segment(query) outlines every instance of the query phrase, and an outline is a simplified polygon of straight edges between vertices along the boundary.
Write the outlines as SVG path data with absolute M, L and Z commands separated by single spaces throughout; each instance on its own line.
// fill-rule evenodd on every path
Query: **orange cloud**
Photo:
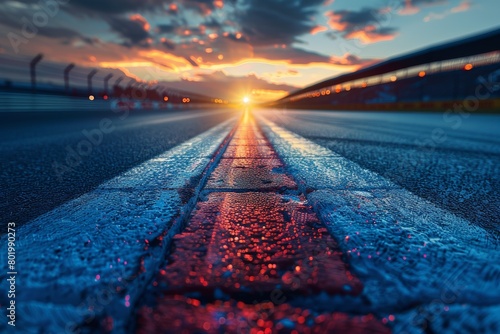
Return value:
M 458 6 L 454 7 L 450 10 L 453 13 L 457 13 L 467 11 L 471 8 L 471 2 L 469 1 L 462 1 Z
M 342 15 L 334 13 L 333 11 L 330 11 L 324 14 L 329 18 L 329 19 L 328 23 L 331 28 L 335 30 L 342 31 L 346 30 L 349 24 L 341 22 L 342 18 Z
M 396 34 L 381 34 L 377 32 L 375 26 L 368 26 L 363 30 L 354 31 L 343 36 L 348 39 L 359 39 L 362 43 L 368 44 L 377 42 L 393 40 L 396 36 Z
M 318 33 L 323 32 L 328 30 L 328 28 L 324 26 L 317 26 L 313 28 L 312 28 L 310 32 L 313 36 L 314 35 Z
M 149 31 L 151 27 L 149 23 L 142 15 L 138 14 L 134 14 L 130 16 L 130 20 L 136 22 L 140 23 L 143 28 L 145 31 Z
M 434 20 L 438 20 L 443 19 L 448 16 L 454 14 L 467 11 L 471 8 L 471 2 L 467 0 L 466 0 L 464 1 L 463 1 L 458 5 L 452 8 L 441 13 L 431 13 L 426 16 L 423 20 L 424 22 L 428 22 Z
M 442 5 L 447 3 L 447 0 L 405 0 L 405 4 L 403 9 L 401 9 L 398 13 L 401 15 L 413 15 L 419 12 L 420 12 L 420 7 L 426 6 L 427 7 L 431 6 Z
M 419 12 L 420 10 L 419 8 L 413 5 L 412 0 L 405 0 L 405 7 L 398 12 L 401 15 L 413 15 Z
M 334 12 L 330 11 L 325 14 L 328 18 L 328 23 L 332 29 L 336 30 L 343 33 L 342 36 L 346 39 L 358 39 L 366 44 L 390 40 L 394 39 L 397 35 L 397 29 L 393 27 L 384 26 L 380 23 L 382 15 L 387 14 L 388 8 L 372 8 L 366 7 L 357 11 L 347 10 L 343 10 Z
M 221 0 L 216 0 L 213 2 L 214 6 L 214 7 L 219 8 L 223 8 L 224 6 L 224 2 Z

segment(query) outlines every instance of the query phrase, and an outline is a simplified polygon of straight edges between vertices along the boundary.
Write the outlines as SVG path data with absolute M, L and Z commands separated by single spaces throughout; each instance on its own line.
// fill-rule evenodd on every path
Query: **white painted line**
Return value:
M 487 231 L 420 198 L 333 152 L 328 153 L 329 157 L 319 159 L 312 155 L 299 158 L 302 148 L 323 153 L 327 149 L 274 124 L 264 118 L 260 118 L 263 130 L 278 154 L 285 162 L 292 175 L 303 183 L 304 189 L 313 188 L 307 197 L 333 236 L 338 240 L 343 251 L 349 255 L 351 266 L 365 285 L 363 294 L 371 303 L 370 309 L 382 316 L 396 314 L 394 325 L 396 332 L 420 333 L 416 322 L 409 321 L 422 313 L 421 309 L 430 309 L 437 304 L 442 314 L 452 309 L 456 313 L 461 308 L 460 316 L 466 318 L 472 313 L 470 320 L 484 333 L 494 333 L 499 327 L 498 313 L 500 302 L 500 244 Z M 445 321 L 429 321 L 435 333 L 460 332 L 455 325 L 446 325 Z M 490 326 L 492 319 L 497 319 L 497 326 Z
M 157 237 L 169 229 L 174 219 L 188 209 L 181 190 L 189 185 L 193 188 L 198 186 L 202 173 L 221 144 L 234 126 L 236 117 L 229 120 L 144 163 L 105 183 L 96 189 L 41 216 L 17 230 L 17 265 L 19 269 L 16 301 L 18 306 L 17 313 L 19 320 L 15 329 L 34 331 L 42 325 L 47 332 L 59 333 L 70 329 L 75 324 L 81 324 L 86 319 L 95 320 L 94 315 L 101 313 L 113 303 L 113 312 L 125 314 L 129 305 L 135 301 L 142 290 L 136 287 L 146 283 L 159 262 L 163 260 L 161 251 L 152 247 L 152 243 L 161 242 Z M 2 268 L 7 266 L 6 257 L 1 257 Z M 6 237 L 2 237 L 1 244 L 6 244 Z M 118 308 L 114 304 L 120 300 Z
M 282 128 L 267 120 L 263 120 L 263 129 L 271 142 L 275 147 L 285 154 L 281 154 L 280 156 L 288 166 L 299 184 L 314 189 L 349 189 L 362 190 L 374 188 L 395 189 L 399 188 L 398 186 L 375 173 L 371 172 L 344 158 L 335 152 L 314 143 L 296 134 Z

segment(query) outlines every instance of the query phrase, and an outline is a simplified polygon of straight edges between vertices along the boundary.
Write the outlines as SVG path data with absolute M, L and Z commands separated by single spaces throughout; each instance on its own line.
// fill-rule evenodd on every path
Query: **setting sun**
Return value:
M 243 99 L 243 103 L 245 104 L 249 104 L 250 102 L 250 98 L 247 96 L 246 95 Z

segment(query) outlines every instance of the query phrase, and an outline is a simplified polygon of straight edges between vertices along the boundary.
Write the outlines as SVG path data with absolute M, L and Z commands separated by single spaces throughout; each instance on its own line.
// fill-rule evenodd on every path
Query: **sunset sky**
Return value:
M 143 81 L 165 81 L 167 86 L 233 100 L 250 93 L 255 100 L 279 98 L 290 91 L 389 57 L 437 43 L 498 27 L 499 0 L 375 0 L 371 1 L 327 0 L 132 0 L 25 0 L 21 1 L 1 1 L 0 6 L 0 55 L 20 57 L 44 53 L 44 60 L 64 64 L 72 62 L 79 67 L 118 69 Z M 46 12 L 41 8 L 40 3 L 46 3 Z M 30 29 L 34 23 L 37 30 L 36 34 Z

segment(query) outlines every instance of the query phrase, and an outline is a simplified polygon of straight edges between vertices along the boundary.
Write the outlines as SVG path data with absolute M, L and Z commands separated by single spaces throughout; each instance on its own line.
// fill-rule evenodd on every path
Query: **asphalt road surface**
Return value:
M 2 188 L 3 220 L 16 222 L 16 273 L 16 328 L 34 333 L 43 327 L 46 332 L 233 333 L 496 333 L 500 332 L 500 241 L 498 237 L 500 140 L 497 134 L 499 116 L 455 114 L 297 111 L 286 110 L 196 111 L 130 115 L 123 119 L 117 114 L 55 118 L 11 119 L 2 131 Z M 8 302 L 4 294 L 0 298 L 2 308 Z M 5 256 L 0 263 L 7 268 Z
M 422 114 L 405 112 L 400 113 L 360 112 L 349 113 L 335 112 L 281 110 L 269 118 L 280 125 L 322 146 L 330 149 L 365 168 L 386 178 L 417 195 L 476 224 L 486 228 L 498 237 L 500 229 L 500 138 L 499 133 L 500 117 L 493 115 L 470 115 L 466 113 L 450 112 Z
M 0 113 L 0 144 L 2 166 L 0 174 L 1 196 L 1 221 L 13 221 L 20 226 L 32 219 L 96 187 L 103 182 L 195 136 L 228 118 L 227 111 L 214 110 L 198 111 L 194 110 L 147 113 L 140 111 L 128 111 L 113 111 L 85 113 L 80 112 L 56 113 Z M 5 225 L 0 232 L 5 234 Z M 104 125 L 105 132 L 100 128 Z

